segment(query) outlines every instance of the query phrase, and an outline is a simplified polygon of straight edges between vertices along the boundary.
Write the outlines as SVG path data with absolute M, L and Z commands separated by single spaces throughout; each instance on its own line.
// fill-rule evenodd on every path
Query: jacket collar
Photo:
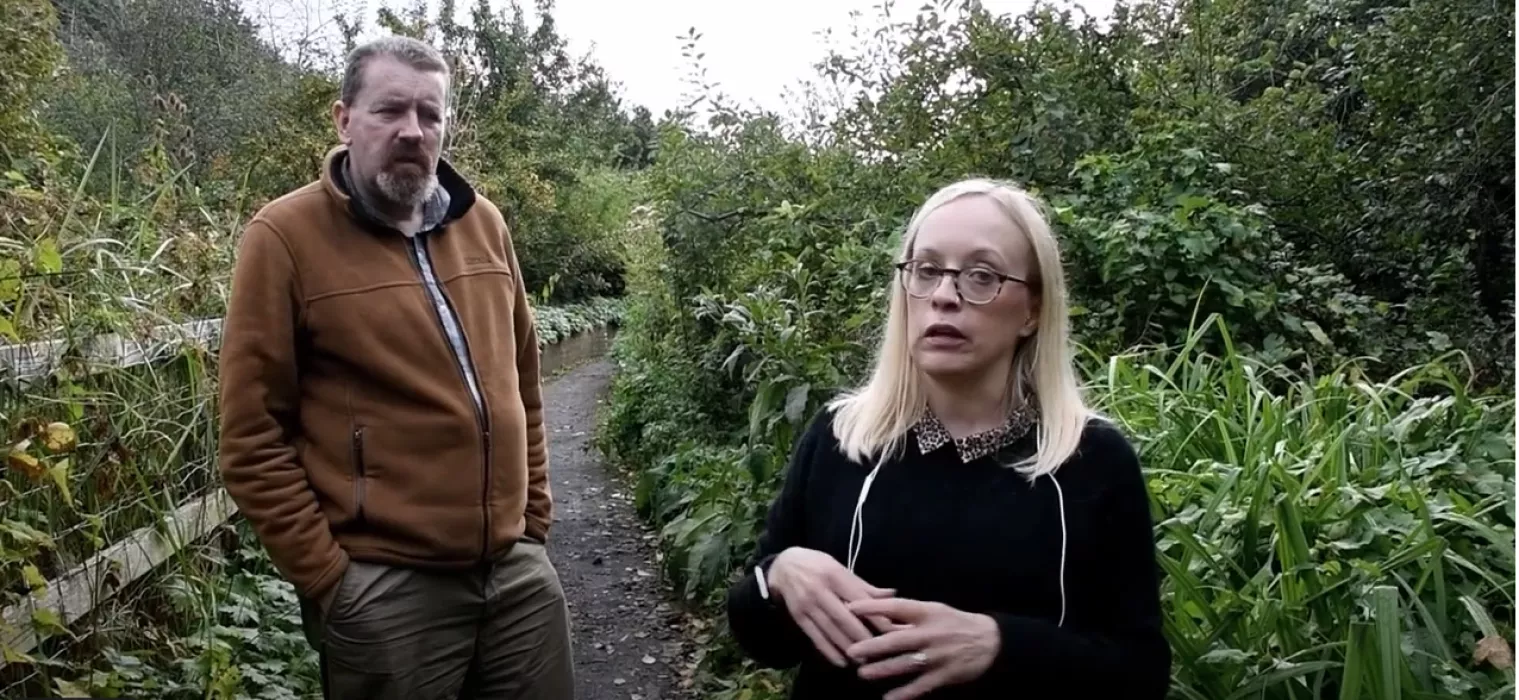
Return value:
M 422 233 L 437 231 L 466 215 L 475 203 L 476 194 L 473 188 L 453 167 L 447 160 L 439 158 L 436 173 L 440 191 L 434 193 L 424 208 L 424 225 Z M 324 190 L 361 225 L 373 231 L 396 233 L 395 229 L 354 194 L 347 176 L 348 150 L 346 146 L 340 145 L 330 150 L 325 157 L 320 177 Z

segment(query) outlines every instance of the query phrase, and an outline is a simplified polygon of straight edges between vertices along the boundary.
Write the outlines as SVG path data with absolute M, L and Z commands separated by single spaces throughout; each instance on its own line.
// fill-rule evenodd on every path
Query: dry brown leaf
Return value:
M 1505 639 L 1500 636 L 1487 636 L 1478 641 L 1474 653 L 1474 661 L 1479 664 L 1485 661 L 1500 670 L 1513 668 L 1513 651 Z
M 29 454 L 25 451 L 30 445 L 30 440 L 24 440 L 12 447 L 8 457 L 8 468 L 21 472 L 31 479 L 36 480 L 45 475 L 46 470 L 35 456 Z

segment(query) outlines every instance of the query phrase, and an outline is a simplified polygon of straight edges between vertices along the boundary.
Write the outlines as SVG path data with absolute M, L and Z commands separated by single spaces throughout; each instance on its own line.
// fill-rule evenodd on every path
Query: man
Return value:
M 439 53 L 421 42 L 392 36 L 358 48 L 350 55 L 333 116 L 343 145 L 328 153 L 318 180 L 275 200 L 255 215 L 241 240 L 222 340 L 220 468 L 226 488 L 302 600 L 308 635 L 322 653 L 324 686 L 330 699 L 495 698 L 569 700 L 574 696 L 567 611 L 560 582 L 544 551 L 552 513 L 541 399 L 537 337 L 509 232 L 497 207 L 476 193 L 440 155 L 450 75 Z

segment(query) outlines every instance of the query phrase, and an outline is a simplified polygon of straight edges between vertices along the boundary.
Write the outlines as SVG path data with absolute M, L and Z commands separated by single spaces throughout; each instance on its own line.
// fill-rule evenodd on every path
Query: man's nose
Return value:
M 398 134 L 398 138 L 405 140 L 420 140 L 422 137 L 422 131 L 420 125 L 420 121 L 415 111 L 408 110 L 402 120 Z

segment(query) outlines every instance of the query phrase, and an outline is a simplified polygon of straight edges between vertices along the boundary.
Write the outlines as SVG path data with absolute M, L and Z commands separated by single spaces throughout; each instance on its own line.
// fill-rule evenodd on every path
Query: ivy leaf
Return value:
M 71 636 L 69 631 L 56 611 L 50 608 L 38 608 L 33 611 L 32 618 L 35 627 L 46 636 L 52 636 L 56 634 Z
M 36 264 L 41 273 L 54 274 L 61 272 L 63 268 L 63 263 L 54 238 L 50 237 L 44 237 L 38 241 L 36 252 Z

